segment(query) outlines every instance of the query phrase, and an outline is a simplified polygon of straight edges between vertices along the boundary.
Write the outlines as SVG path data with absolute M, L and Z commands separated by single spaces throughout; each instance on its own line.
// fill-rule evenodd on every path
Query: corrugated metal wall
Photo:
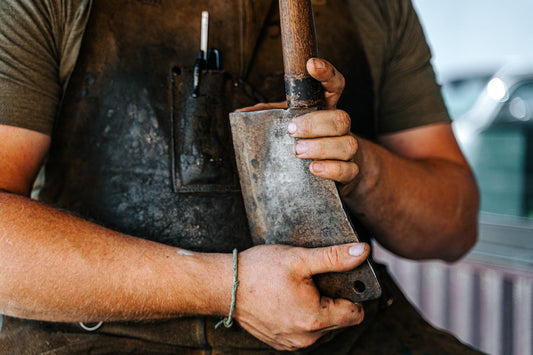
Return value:
M 417 306 L 428 321 L 438 328 L 448 330 L 464 342 L 492 355 L 533 355 L 533 274 L 474 262 L 467 259 L 454 264 L 430 261 L 417 262 L 399 258 L 386 251 L 378 245 L 374 245 L 374 253 L 376 260 L 388 264 L 391 272 L 410 300 Z

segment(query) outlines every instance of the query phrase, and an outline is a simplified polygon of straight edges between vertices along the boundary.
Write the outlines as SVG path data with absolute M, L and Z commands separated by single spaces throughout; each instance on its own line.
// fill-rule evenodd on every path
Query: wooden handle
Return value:
M 318 106 L 322 97 L 321 87 L 320 83 L 311 77 L 308 73 L 306 67 L 307 60 L 312 57 L 317 57 L 318 53 L 313 14 L 311 0 L 280 0 L 280 17 L 282 41 L 285 79 L 285 84 L 288 106 L 291 108 L 305 108 Z

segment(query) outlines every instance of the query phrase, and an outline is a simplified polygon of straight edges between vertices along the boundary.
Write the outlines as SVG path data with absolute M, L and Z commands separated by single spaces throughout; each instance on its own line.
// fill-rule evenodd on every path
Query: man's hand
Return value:
M 312 58 L 307 61 L 307 69 L 310 75 L 320 82 L 323 88 L 324 102 L 321 110 L 297 117 L 289 124 L 288 129 L 292 137 L 301 139 L 295 143 L 294 152 L 297 157 L 303 159 L 317 159 L 310 164 L 310 169 L 313 174 L 320 177 L 344 183 L 354 180 L 358 174 L 359 170 L 354 158 L 358 150 L 358 139 L 350 131 L 351 121 L 350 116 L 344 111 L 335 108 L 345 87 L 345 80 L 342 74 L 331 64 L 323 59 Z M 275 103 L 260 103 L 254 106 L 243 108 L 239 110 L 244 112 L 271 109 L 287 108 L 286 102 L 277 102 Z
M 329 330 L 355 325 L 362 322 L 364 315 L 362 305 L 343 299 L 333 299 L 320 295 L 312 279 L 313 275 L 329 272 L 339 272 L 351 270 L 363 262 L 369 254 L 369 246 L 363 243 L 356 243 L 322 248 L 308 249 L 277 245 L 260 245 L 242 252 L 239 259 L 239 283 L 235 312 L 235 317 L 244 328 L 260 340 L 279 350 L 294 350 L 312 345 Z
M 324 92 L 324 105 L 322 110 L 297 117 L 289 124 L 288 129 L 292 137 L 301 138 L 294 144 L 294 152 L 297 157 L 303 159 L 317 159 L 310 164 L 310 170 L 314 175 L 343 183 L 349 182 L 355 179 L 359 171 L 358 165 L 354 161 L 359 146 L 357 137 L 350 133 L 351 118 L 345 111 L 336 109 L 336 105 L 343 91 L 345 84 L 345 80 L 342 74 L 335 69 L 328 61 L 312 57 L 307 63 L 307 69 L 311 76 L 321 82 Z

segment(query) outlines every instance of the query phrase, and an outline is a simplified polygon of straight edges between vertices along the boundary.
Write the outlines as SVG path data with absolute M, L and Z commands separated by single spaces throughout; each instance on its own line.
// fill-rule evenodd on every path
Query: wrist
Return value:
M 184 271 L 188 274 L 187 281 L 190 285 L 183 284 L 178 287 L 175 297 L 182 300 L 188 299 L 189 306 L 184 308 L 187 315 L 198 315 L 221 316 L 227 315 L 231 304 L 231 296 L 233 279 L 232 262 L 232 253 L 194 253 L 194 256 L 184 256 L 184 260 L 179 263 L 183 266 L 189 264 Z M 190 259 L 190 264 L 186 261 Z M 177 280 L 178 283 L 183 280 Z
M 217 254 L 213 264 L 213 268 L 207 276 L 204 284 L 212 291 L 204 293 L 211 298 L 206 300 L 206 304 L 211 304 L 212 308 L 208 310 L 209 315 L 220 316 L 227 316 L 231 306 L 231 298 L 233 283 L 233 257 L 231 253 L 226 253 L 222 254 Z
M 232 265 L 233 276 L 232 283 L 231 302 L 229 311 L 227 317 L 223 319 L 218 323 L 216 324 L 215 328 L 217 328 L 223 324 L 227 328 L 231 327 L 233 323 L 233 314 L 235 309 L 236 303 L 236 298 L 237 288 L 239 284 L 238 275 L 238 253 L 237 249 L 234 249 L 232 254 L 233 258 Z

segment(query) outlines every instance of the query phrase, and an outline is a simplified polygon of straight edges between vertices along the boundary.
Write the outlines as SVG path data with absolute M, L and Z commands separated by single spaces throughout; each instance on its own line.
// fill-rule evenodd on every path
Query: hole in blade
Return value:
M 358 293 L 362 293 L 366 290 L 366 286 L 362 281 L 358 280 L 356 282 L 355 280 L 353 287 L 355 292 Z

